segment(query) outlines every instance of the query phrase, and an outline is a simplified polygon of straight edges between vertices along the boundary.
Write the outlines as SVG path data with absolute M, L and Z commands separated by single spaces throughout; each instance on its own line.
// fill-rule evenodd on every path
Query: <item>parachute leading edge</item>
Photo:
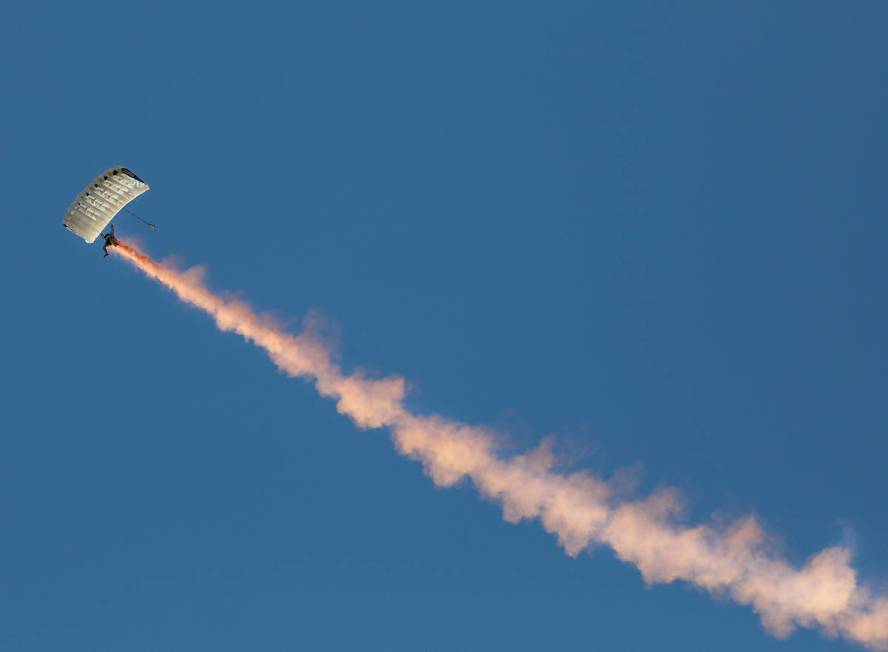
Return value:
M 94 179 L 78 196 L 70 206 L 63 219 L 63 226 L 89 243 L 93 243 L 115 216 L 130 202 L 149 189 L 149 185 L 132 171 L 124 167 L 114 167 Z

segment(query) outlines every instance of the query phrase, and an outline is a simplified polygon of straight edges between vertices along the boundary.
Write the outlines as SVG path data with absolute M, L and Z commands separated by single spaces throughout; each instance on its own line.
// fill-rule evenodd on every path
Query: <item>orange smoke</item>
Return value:
M 234 332 L 265 350 L 280 371 L 312 381 L 321 395 L 337 401 L 337 409 L 362 428 L 389 428 L 398 452 L 420 462 L 437 486 L 449 486 L 469 478 L 483 496 L 501 504 L 506 521 L 537 519 L 572 557 L 601 543 L 610 547 L 619 558 L 636 566 L 647 583 L 667 583 L 680 580 L 754 608 L 771 634 L 786 637 L 798 626 L 816 628 L 829 636 L 842 637 L 875 650 L 888 650 L 888 596 L 876 595 L 860 583 L 850 563 L 851 551 L 840 546 L 823 549 L 798 568 L 768 547 L 768 535 L 752 515 L 723 526 L 703 524 L 690 527 L 680 521 L 682 505 L 676 491 L 661 491 L 642 500 L 622 502 L 607 482 L 587 472 L 561 473 L 546 445 L 523 455 L 507 457 L 489 431 L 440 417 L 413 414 L 404 406 L 405 382 L 399 377 L 369 379 L 357 373 L 345 374 L 322 345 L 308 334 L 292 335 L 242 301 L 218 295 L 205 287 L 200 268 L 183 271 L 156 261 L 132 245 L 122 243 L 111 250 L 177 295 L 181 300 L 211 315 L 220 330 Z

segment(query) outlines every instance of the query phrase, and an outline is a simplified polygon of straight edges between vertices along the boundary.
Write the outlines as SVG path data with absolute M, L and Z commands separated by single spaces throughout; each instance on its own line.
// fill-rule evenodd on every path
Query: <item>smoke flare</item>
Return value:
M 671 583 L 679 579 L 716 595 L 724 595 L 755 610 L 769 633 L 786 638 L 797 626 L 816 628 L 828 636 L 841 637 L 874 650 L 888 650 L 888 596 L 876 594 L 860 583 L 851 562 L 851 551 L 843 547 L 826 547 L 797 568 L 768 546 L 768 535 L 753 515 L 725 524 L 687 525 L 680 521 L 682 503 L 676 491 L 662 490 L 643 499 L 624 501 L 607 481 L 586 472 L 559 473 L 552 453 L 545 444 L 523 455 L 507 457 L 490 431 L 440 417 L 413 414 L 404 406 L 405 382 L 400 376 L 373 380 L 358 373 L 345 374 L 322 345 L 308 334 L 292 335 L 244 302 L 215 294 L 204 285 L 200 268 L 183 271 L 157 261 L 130 244 L 121 243 L 111 250 L 177 295 L 179 299 L 211 315 L 220 330 L 234 332 L 266 351 L 277 367 L 286 374 L 312 381 L 321 395 L 337 401 L 337 410 L 363 428 L 389 428 L 397 451 L 420 462 L 437 486 L 450 486 L 469 478 L 483 496 L 500 504 L 507 522 L 537 519 L 571 557 L 602 543 L 610 547 L 621 560 L 636 565 L 646 583 Z

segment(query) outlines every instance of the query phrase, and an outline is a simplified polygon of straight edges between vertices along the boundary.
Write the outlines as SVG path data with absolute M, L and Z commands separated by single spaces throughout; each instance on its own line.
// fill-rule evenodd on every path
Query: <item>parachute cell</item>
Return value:
M 148 190 L 150 186 L 130 170 L 124 167 L 114 167 L 94 179 L 78 196 L 70 206 L 63 219 L 63 225 L 88 243 L 92 243 L 119 212 L 131 201 Z

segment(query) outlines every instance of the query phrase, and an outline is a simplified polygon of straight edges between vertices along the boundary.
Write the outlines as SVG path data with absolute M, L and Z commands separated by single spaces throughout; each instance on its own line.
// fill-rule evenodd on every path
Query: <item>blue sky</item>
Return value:
M 786 556 L 798 563 L 826 545 L 853 544 L 863 580 L 880 589 L 888 586 L 888 532 L 884 504 L 886 333 L 884 186 L 888 60 L 883 3 L 633 2 L 598 3 L 356 3 L 48 5 L 7 7 L 0 36 L 2 168 L 6 219 L 0 430 L 0 650 L 491 650 L 844 650 L 852 647 L 805 630 L 782 642 L 765 634 L 753 612 L 680 585 L 645 587 L 637 571 L 603 550 L 569 559 L 537 524 L 510 525 L 468 486 L 438 490 L 415 464 L 396 455 L 383 431 L 360 432 L 308 386 L 280 375 L 262 355 L 124 266 L 64 231 L 60 219 L 74 195 L 102 168 L 127 164 L 153 186 L 132 208 L 160 225 L 150 233 L 126 215 L 117 221 L 122 234 L 138 234 L 152 253 L 207 265 L 212 287 L 235 291 L 298 326 L 309 310 L 325 314 L 344 366 L 408 378 L 413 408 L 507 431 L 518 450 L 553 434 L 578 466 L 605 474 L 630 466 L 644 470 L 641 491 L 676 486 L 690 499 L 692 520 L 753 511 L 783 540 Z

